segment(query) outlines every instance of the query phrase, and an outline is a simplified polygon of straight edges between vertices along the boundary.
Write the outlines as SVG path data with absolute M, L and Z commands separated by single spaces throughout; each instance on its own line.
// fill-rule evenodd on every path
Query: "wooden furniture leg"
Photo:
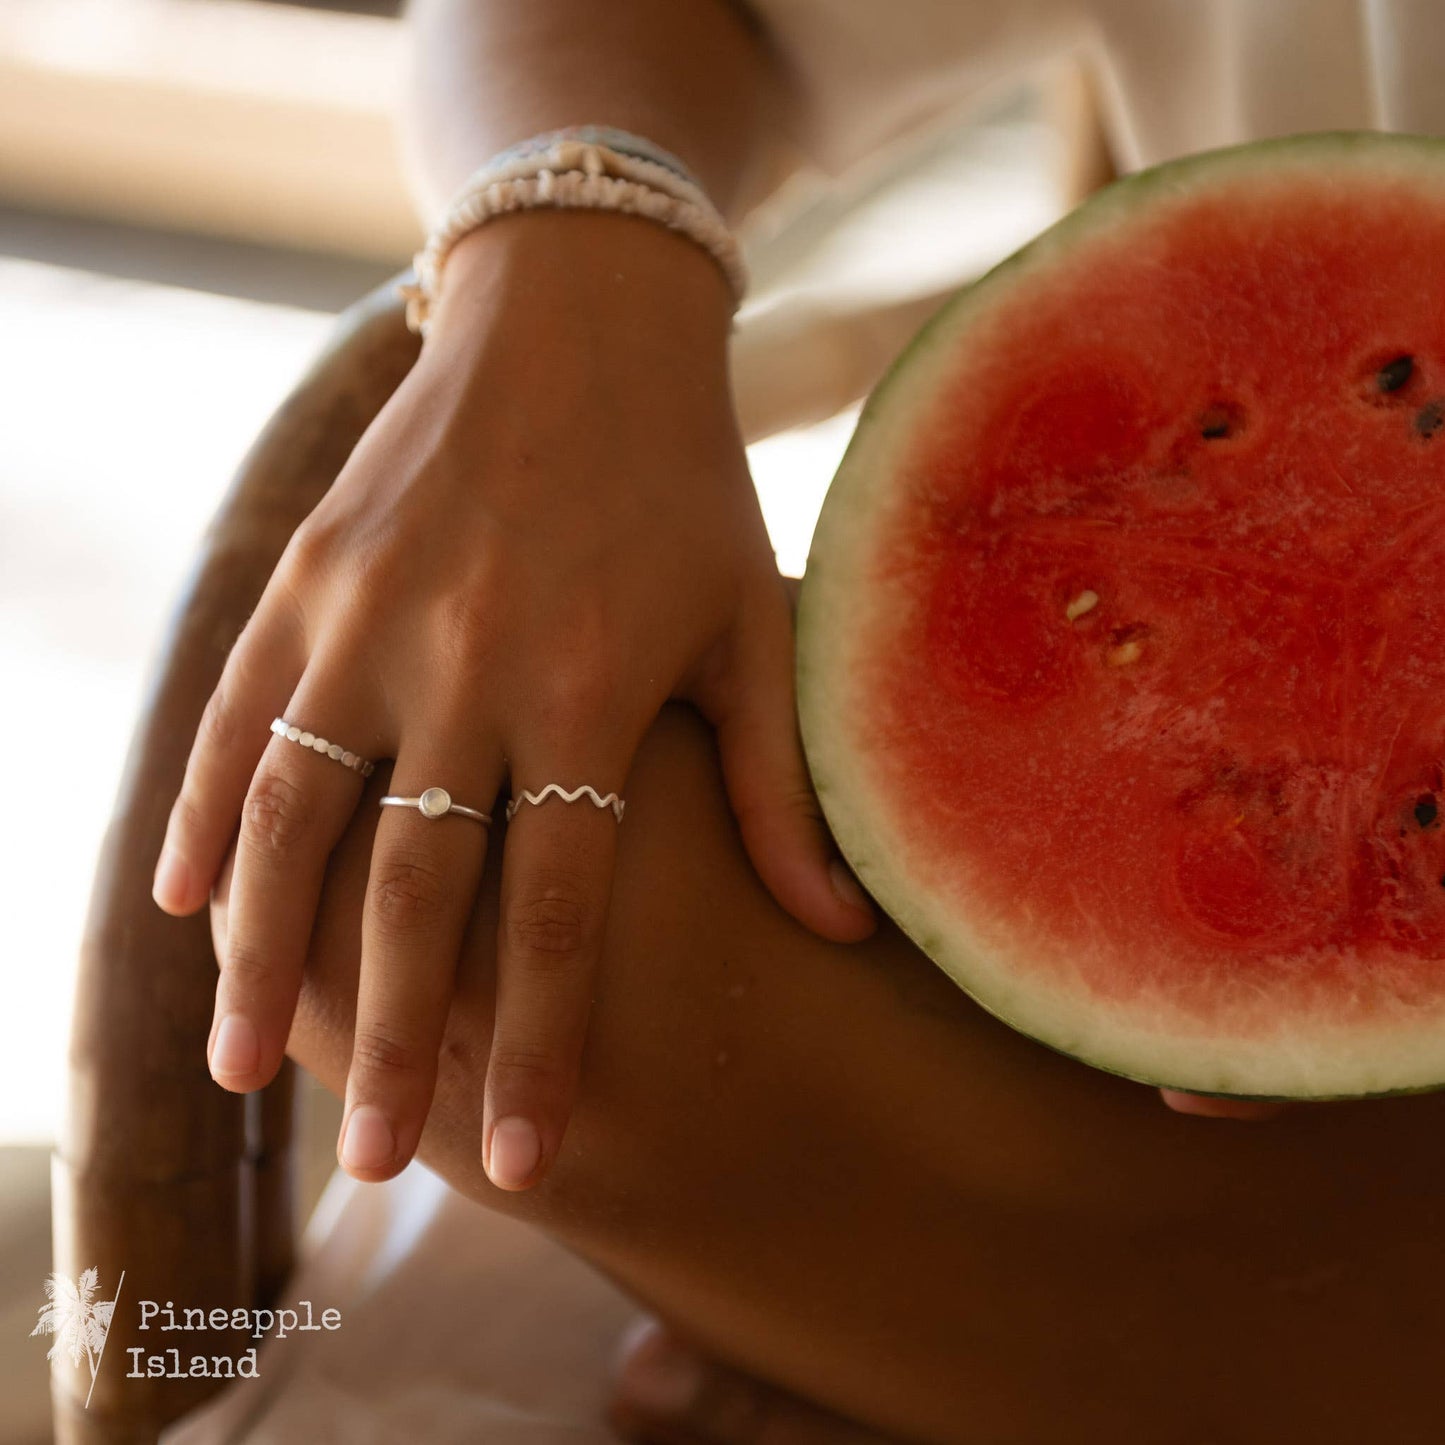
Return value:
M 53 1165 L 55 1269 L 73 1279 L 90 1266 L 99 1270 L 97 1299 L 111 1299 L 125 1271 L 114 1322 L 92 1391 L 89 1367 L 59 1360 L 51 1377 L 58 1445 L 141 1445 L 219 1386 L 215 1379 L 127 1378 L 133 1345 L 155 1354 L 179 1344 L 184 1368 L 192 1355 L 239 1354 L 251 1342 L 239 1333 L 164 1335 L 139 1329 L 138 1299 L 209 1308 L 256 1307 L 274 1296 L 291 1266 L 295 1227 L 289 1152 L 293 1090 L 291 1066 L 263 1093 L 242 1097 L 224 1092 L 210 1079 L 204 1058 L 216 978 L 207 914 L 180 920 L 164 915 L 150 899 L 151 874 L 200 716 L 228 652 L 293 531 L 330 486 L 356 442 L 415 361 L 420 342 L 405 329 L 401 305 L 389 283 L 344 312 L 324 353 L 267 425 L 244 461 L 210 528 L 159 655 L 153 681 L 128 755 L 94 883 L 82 952 L 73 1021 L 68 1116 Z

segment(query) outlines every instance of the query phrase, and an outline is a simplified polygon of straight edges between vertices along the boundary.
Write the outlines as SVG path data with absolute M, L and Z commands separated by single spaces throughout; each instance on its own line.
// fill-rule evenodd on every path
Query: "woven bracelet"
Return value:
M 398 287 L 407 302 L 407 327 L 425 336 L 449 254 L 462 237 L 494 216 L 540 207 L 613 210 L 654 220 L 692 239 L 712 255 L 730 284 L 736 305 L 741 303 L 748 280 L 737 242 L 718 211 L 679 160 L 643 139 L 597 127 L 576 127 L 566 132 L 550 132 L 506 149 L 467 179 L 412 264 L 416 279 Z M 627 152 L 582 136 L 579 132 L 604 133 L 627 142 Z

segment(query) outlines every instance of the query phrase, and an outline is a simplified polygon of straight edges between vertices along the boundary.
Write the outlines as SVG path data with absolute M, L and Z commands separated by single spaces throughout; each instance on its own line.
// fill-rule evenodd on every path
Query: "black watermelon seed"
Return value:
M 1407 383 L 1413 373 L 1413 357 L 1409 355 L 1402 355 L 1383 366 L 1377 374 L 1377 384 L 1380 392 L 1389 393 L 1397 391 Z
M 1421 828 L 1429 827 L 1436 821 L 1438 814 L 1438 809 L 1435 798 L 1430 794 L 1420 796 L 1413 809 L 1415 820 Z
M 1445 887 L 1445 876 L 1441 876 L 1440 883 L 1442 887 Z
M 1445 422 L 1445 400 L 1436 399 L 1429 402 L 1416 413 L 1414 420 L 1414 428 L 1422 438 L 1431 438 Z
M 1204 439 L 1210 440 L 1227 438 L 1234 431 L 1235 417 L 1229 408 L 1218 406 L 1209 409 L 1201 415 L 1199 423 L 1200 433 Z

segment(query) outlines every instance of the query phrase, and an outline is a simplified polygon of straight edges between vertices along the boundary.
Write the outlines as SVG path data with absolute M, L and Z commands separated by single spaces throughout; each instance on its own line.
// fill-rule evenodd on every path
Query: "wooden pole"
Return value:
M 295 1227 L 289 1150 L 293 1090 L 290 1066 L 261 1096 L 231 1096 L 211 1081 L 204 1060 L 216 978 L 206 912 L 182 921 L 163 914 L 149 897 L 152 871 L 198 721 L 232 646 L 292 532 L 330 486 L 352 448 L 415 361 L 420 342 L 405 329 L 399 302 L 389 284 L 349 308 L 315 365 L 271 419 L 244 461 L 207 535 L 167 636 L 128 756 L 96 874 L 82 949 L 73 1022 L 67 1123 L 53 1162 L 55 1269 L 74 1279 L 86 1268 L 99 1268 L 98 1300 L 111 1299 L 123 1269 L 125 1281 L 93 1390 L 89 1367 L 59 1360 L 51 1377 L 58 1445 L 140 1445 L 217 1389 L 216 1379 L 129 1378 L 132 1346 L 158 1354 L 182 1341 L 182 1356 L 238 1355 L 252 1342 L 239 1332 L 161 1334 L 139 1330 L 141 1299 L 207 1308 L 259 1307 L 279 1289 L 291 1266 Z

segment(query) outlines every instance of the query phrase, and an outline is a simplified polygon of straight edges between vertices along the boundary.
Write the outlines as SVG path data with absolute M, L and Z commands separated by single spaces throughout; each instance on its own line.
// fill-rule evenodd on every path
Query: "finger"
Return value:
M 449 810 L 430 817 L 415 807 L 383 806 L 378 822 L 365 902 L 355 1034 L 337 1159 L 357 1179 L 377 1181 L 394 1176 L 414 1155 L 435 1088 L 438 1056 L 454 985 L 458 957 L 485 859 L 489 827 L 475 819 Z M 430 808 L 454 803 L 491 815 L 504 771 L 500 747 L 478 741 L 475 725 L 460 719 L 444 729 L 401 744 L 388 792 L 391 796 L 428 797 Z
M 268 1083 L 282 1063 L 327 860 L 354 811 L 364 783 L 360 773 L 315 749 L 316 737 L 379 745 L 380 732 L 367 721 L 368 702 L 348 681 L 353 669 L 321 666 L 310 669 L 286 706 L 285 717 L 318 728 L 294 740 L 271 734 L 243 803 L 227 909 L 227 933 L 208 1054 L 212 1075 L 227 1089 L 244 1093 Z
M 502 874 L 498 942 L 497 1009 L 486 1091 L 483 1162 L 493 1183 L 502 1189 L 523 1189 L 538 1181 L 557 1154 L 574 1099 L 614 870 L 619 822 L 611 807 L 599 807 L 585 794 L 570 803 L 554 792 L 535 804 L 523 801 L 525 788 L 539 795 L 553 782 L 570 791 L 585 783 L 602 796 L 621 791 L 627 767 L 619 758 L 523 747 L 513 750 L 512 781 L 514 816 L 507 829 Z
M 788 912 L 821 936 L 839 942 L 853 942 L 872 934 L 877 922 L 873 906 L 833 844 L 808 775 L 796 719 L 793 624 L 782 579 L 739 629 L 731 648 L 692 690 L 692 698 L 715 726 L 725 784 L 749 856 L 765 886 Z
M 1192 1094 L 1175 1090 L 1161 1089 L 1160 1094 L 1167 1107 L 1176 1112 L 1197 1117 L 1226 1118 L 1249 1121 L 1267 1121 L 1285 1113 L 1290 1107 L 1288 1103 L 1239 1099 L 1219 1098 Z
M 889 1437 L 696 1353 L 658 1322 L 647 1320 L 625 1340 L 611 1412 L 613 1427 L 628 1438 L 671 1445 L 697 1441 L 699 1445 L 882 1445 Z
M 268 745 L 270 723 L 283 710 L 305 667 L 301 634 L 290 615 L 279 609 L 258 610 L 234 646 L 205 708 L 190 752 L 181 789 L 172 806 L 153 881 L 153 898 L 163 910 L 177 916 L 191 915 L 206 902 L 218 870 L 234 836 L 241 807 L 262 754 Z

